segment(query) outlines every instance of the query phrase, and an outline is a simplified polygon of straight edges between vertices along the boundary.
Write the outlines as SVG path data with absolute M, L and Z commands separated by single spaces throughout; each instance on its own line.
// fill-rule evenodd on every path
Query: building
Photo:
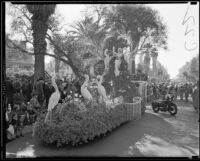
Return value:
M 25 53 L 20 52 L 19 50 L 10 48 L 6 46 L 6 69 L 11 68 L 9 69 L 17 68 L 25 70 L 33 70 L 34 68 L 34 57 Z M 26 44 L 26 42 L 24 41 L 13 41 L 24 49 L 27 49 Z

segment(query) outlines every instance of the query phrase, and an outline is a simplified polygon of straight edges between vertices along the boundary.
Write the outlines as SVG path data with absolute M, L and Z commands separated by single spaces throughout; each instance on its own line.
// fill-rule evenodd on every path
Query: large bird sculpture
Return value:
M 45 122 L 46 124 L 49 118 L 49 114 L 50 116 L 50 120 L 52 120 L 52 111 L 58 103 L 60 99 L 60 93 L 57 85 L 55 81 L 55 75 L 52 79 L 52 85 L 55 89 L 55 92 L 53 93 L 52 94 L 50 97 L 48 105 L 48 107 L 47 112 L 48 110 L 45 120 Z
M 89 76 L 88 75 L 84 75 L 85 79 L 85 80 L 81 87 L 81 93 L 84 98 L 85 99 L 89 101 L 93 100 L 92 99 L 92 96 L 90 92 L 87 90 L 87 86 L 89 81 Z
M 104 101 L 108 100 L 106 95 L 106 91 L 103 85 L 102 86 L 103 77 L 99 75 L 97 77 L 98 82 L 97 83 L 98 86 L 97 87 L 98 92 L 103 99 Z
M 128 65 L 129 63 L 129 56 L 130 56 L 128 52 L 128 49 L 126 48 L 124 48 L 123 52 L 124 58 L 127 63 Z

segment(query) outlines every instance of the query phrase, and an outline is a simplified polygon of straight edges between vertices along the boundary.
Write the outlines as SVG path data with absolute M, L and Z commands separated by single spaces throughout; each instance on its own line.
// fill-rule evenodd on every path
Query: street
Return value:
M 31 132 L 26 133 L 24 137 L 19 138 L 11 142 L 6 145 L 6 153 L 7 157 L 17 156 L 18 157 L 42 157 L 46 156 L 50 157 L 63 156 L 111 156 L 146 157 L 154 156 L 157 157 L 188 157 L 195 156 L 199 155 L 199 115 L 194 109 L 190 102 L 187 103 L 179 100 L 175 102 L 178 107 L 178 112 L 176 116 L 171 116 L 168 112 L 164 112 L 154 113 L 150 105 L 148 105 L 145 115 L 139 120 L 129 122 L 121 126 L 110 133 L 104 137 L 99 138 L 94 141 L 87 144 L 76 147 L 64 146 L 66 147 L 57 148 L 54 146 L 44 145 L 39 142 L 31 136 Z

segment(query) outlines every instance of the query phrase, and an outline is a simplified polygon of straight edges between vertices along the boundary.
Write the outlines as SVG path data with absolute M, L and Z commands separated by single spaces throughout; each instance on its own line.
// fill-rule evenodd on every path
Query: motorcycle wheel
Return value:
M 177 108 L 176 104 L 173 104 L 172 106 L 171 104 L 168 110 L 170 114 L 174 116 L 175 115 L 177 114 Z
M 152 105 L 152 108 L 155 113 L 158 113 L 159 111 L 159 107 L 157 106 Z

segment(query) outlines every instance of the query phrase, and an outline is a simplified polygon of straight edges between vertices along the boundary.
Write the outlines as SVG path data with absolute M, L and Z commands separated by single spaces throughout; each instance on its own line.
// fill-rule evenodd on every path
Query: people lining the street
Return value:
M 195 85 L 189 82 L 185 83 L 181 83 L 177 82 L 178 83 L 166 82 L 157 82 L 159 83 L 152 82 L 154 83 L 149 82 L 148 85 L 148 89 L 147 93 L 148 97 L 148 102 L 150 102 L 154 99 L 165 99 L 166 94 L 170 94 L 174 100 L 177 100 L 179 96 L 180 98 L 180 100 L 187 102 L 189 101 L 189 97 L 193 97 L 194 93 L 194 89 L 198 88 L 196 87 L 198 86 L 193 86 Z
M 6 79 L 6 122 L 7 136 L 8 140 L 12 140 L 18 137 L 22 137 L 23 135 L 23 130 L 26 125 L 33 125 L 33 136 L 34 134 L 34 127 L 37 117 L 43 110 L 47 110 L 48 102 L 49 104 L 49 99 L 51 95 L 55 90 L 48 78 L 45 81 L 43 78 L 39 78 L 35 84 L 35 86 L 32 85 L 32 81 L 31 77 L 27 78 L 23 77 L 20 79 L 13 79 L 13 80 L 9 78 Z M 61 100 L 65 98 L 67 95 L 71 95 L 75 93 L 76 97 L 81 95 L 81 93 L 79 88 L 81 87 L 80 82 L 78 79 L 63 79 L 63 80 L 58 78 L 56 81 L 58 85 L 59 90 L 61 94 Z
M 18 137 L 23 137 L 23 128 L 27 125 L 33 125 L 33 136 L 34 134 L 34 128 L 37 117 L 41 112 L 43 110 L 47 110 L 48 102 L 49 104 L 49 99 L 51 95 L 55 90 L 50 81 L 39 78 L 34 87 L 32 84 L 32 80 L 29 78 L 24 78 L 20 80 L 15 80 L 13 81 L 7 77 L 6 82 L 6 122 L 7 136 L 8 140 L 12 140 Z M 187 103 L 191 95 L 192 99 L 192 102 L 195 109 L 199 110 L 199 84 L 185 83 L 160 82 L 158 83 L 152 82 L 148 82 L 147 95 L 148 96 L 147 101 L 150 102 L 154 99 L 166 99 L 166 95 L 171 95 L 176 101 L 180 96 L 180 100 L 184 99 Z M 72 97 L 76 98 L 81 96 L 80 88 L 81 86 L 79 79 L 68 79 L 58 79 L 56 80 L 61 96 L 59 103 L 61 103 L 66 98 L 73 99 Z

